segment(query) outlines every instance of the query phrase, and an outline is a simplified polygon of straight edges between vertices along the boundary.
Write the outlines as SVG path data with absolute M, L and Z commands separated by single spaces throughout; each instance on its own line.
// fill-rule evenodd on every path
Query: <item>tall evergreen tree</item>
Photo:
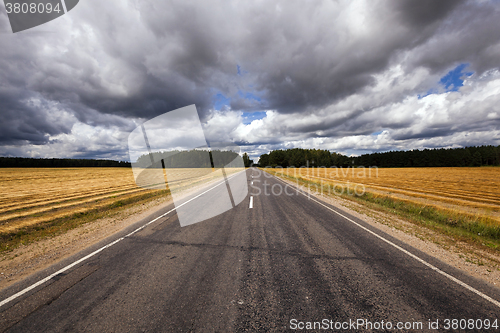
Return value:
M 479 151 L 476 151 L 472 157 L 472 166 L 476 166 L 475 167 L 483 165 L 482 164 L 482 157 Z

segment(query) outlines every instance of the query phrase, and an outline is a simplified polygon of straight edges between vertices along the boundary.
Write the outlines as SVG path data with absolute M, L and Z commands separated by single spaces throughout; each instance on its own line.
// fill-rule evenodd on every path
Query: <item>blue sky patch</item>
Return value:
M 464 72 L 464 69 L 470 64 L 466 63 L 462 63 L 452 70 L 447 73 L 446 75 L 441 78 L 440 83 L 445 87 L 446 91 L 458 91 L 459 87 L 463 86 L 463 78 L 466 76 L 471 76 L 474 72 Z
M 231 99 L 227 97 L 220 93 L 218 93 L 213 97 L 214 99 L 214 109 L 216 110 L 220 110 L 225 106 L 229 106 Z
M 241 66 L 237 64 L 236 67 L 237 65 L 237 74 L 238 76 L 242 76 L 248 73 L 248 71 L 245 71 Z
M 213 106 L 215 110 L 220 110 L 225 108 L 223 107 L 229 107 L 231 102 L 231 98 L 224 95 L 220 92 L 217 93 L 212 96 L 213 102 Z M 254 102 L 261 102 L 261 98 L 257 95 L 251 92 L 248 92 L 240 90 L 239 89 L 238 94 L 239 96 L 244 99 L 251 102 L 251 104 L 257 104 Z
M 266 112 L 262 111 L 258 111 L 260 112 L 243 112 L 242 119 L 243 117 L 243 124 L 247 125 L 251 123 L 252 121 L 265 118 L 266 116 Z
M 261 100 L 261 98 L 254 94 L 250 92 L 246 92 L 239 90 L 241 91 L 238 91 L 239 96 L 248 100 L 254 100 L 260 102 Z
M 464 81 L 464 77 L 469 77 L 475 72 L 463 72 L 469 65 L 468 63 L 462 63 L 450 71 L 444 76 L 440 79 L 439 84 L 445 88 L 445 92 L 456 91 L 462 86 Z M 439 89 L 435 88 L 430 88 L 424 95 L 417 94 L 418 100 L 429 95 L 439 93 Z

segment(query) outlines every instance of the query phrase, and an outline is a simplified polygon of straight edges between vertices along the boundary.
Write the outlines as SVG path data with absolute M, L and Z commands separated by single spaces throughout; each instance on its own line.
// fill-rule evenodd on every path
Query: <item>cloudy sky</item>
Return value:
M 0 156 L 56 157 L 129 159 L 127 143 L 128 134 L 145 121 L 174 109 L 195 104 L 208 140 L 236 142 L 254 158 L 273 149 L 300 147 L 326 149 L 350 155 L 378 151 L 399 150 L 491 144 L 500 145 L 500 1 L 442 1 L 423 0 L 401 1 L 246 1 L 80 0 L 79 4 L 67 14 L 44 25 L 13 34 L 2 2 L 0 9 Z

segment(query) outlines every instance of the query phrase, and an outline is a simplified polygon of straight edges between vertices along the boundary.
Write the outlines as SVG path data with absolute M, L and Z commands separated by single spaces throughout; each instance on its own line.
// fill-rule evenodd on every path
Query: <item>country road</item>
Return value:
M 0 302 L 96 250 L 102 250 L 0 307 L 0 331 L 15 332 L 259 332 L 304 331 L 308 322 L 336 323 L 346 331 L 371 331 L 365 326 L 354 327 L 346 324 L 365 319 L 375 325 L 390 322 L 394 331 L 400 322 L 401 331 L 409 331 L 409 324 L 417 331 L 429 331 L 429 321 L 438 323 L 439 331 L 445 331 L 446 319 L 474 319 L 474 328 L 465 331 L 486 331 L 477 327 L 500 318 L 500 290 L 473 278 L 387 235 L 356 218 L 307 196 L 276 178 L 252 168 L 247 170 L 249 195 L 234 208 L 203 222 L 181 227 L 176 214 L 172 205 L 115 236 L 39 274 L 0 292 Z M 210 197 L 197 210 L 211 209 L 224 192 L 225 186 L 218 186 L 203 194 Z M 159 216 L 163 216 L 135 233 L 129 233 Z M 107 248 L 102 247 L 116 240 L 120 240 Z M 316 332 L 329 330 L 316 328 Z

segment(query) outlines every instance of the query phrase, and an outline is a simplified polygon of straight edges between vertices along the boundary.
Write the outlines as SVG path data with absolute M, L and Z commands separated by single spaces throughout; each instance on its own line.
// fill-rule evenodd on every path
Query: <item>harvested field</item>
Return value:
M 444 168 L 321 168 L 307 168 L 265 169 L 271 172 L 311 181 L 326 185 L 337 185 L 345 187 L 356 188 L 377 195 L 382 195 L 420 204 L 480 218 L 496 221 L 500 224 L 500 168 L 496 167 L 466 168 Z
M 82 213 L 121 200 L 144 194 L 147 190 L 137 187 L 130 168 L 32 168 L 28 169 L 20 168 L 18 169 L 0 169 L 0 233 L 13 232 L 21 228 L 48 221 L 61 217 L 77 213 Z
M 165 187 L 164 169 L 157 169 L 150 172 L 154 181 L 160 186 L 151 186 L 147 189 L 139 187 L 135 183 L 132 169 L 128 168 L 8 168 L 0 170 L 0 234 L 14 233 L 21 229 L 29 227 L 35 227 L 40 224 L 58 219 L 85 213 L 101 208 L 119 205 L 126 201 L 130 203 L 146 196 L 150 197 L 160 194 L 159 190 L 170 190 Z M 222 177 L 222 172 L 214 172 L 210 169 L 196 168 L 184 168 L 167 170 L 169 183 L 172 190 L 182 191 Z M 230 168 L 225 170 L 228 175 L 241 170 L 239 168 Z M 142 170 L 133 170 L 137 173 Z

